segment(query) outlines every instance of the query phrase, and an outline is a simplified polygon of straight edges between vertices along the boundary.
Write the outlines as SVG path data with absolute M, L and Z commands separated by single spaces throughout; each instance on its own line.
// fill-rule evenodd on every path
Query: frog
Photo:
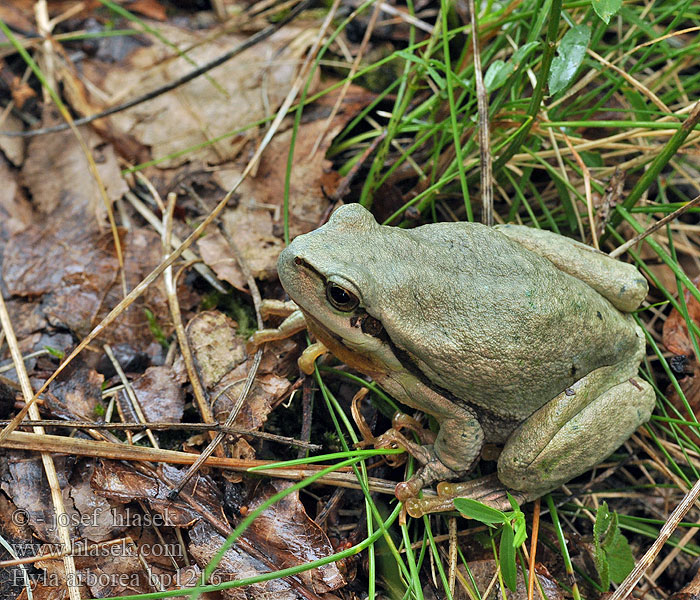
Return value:
M 407 481 L 399 483 L 394 491 L 399 500 L 408 501 L 435 482 L 460 480 L 473 470 L 485 446 L 502 446 L 493 479 L 502 499 L 507 492 L 526 502 L 553 490 L 603 461 L 649 419 L 656 401 L 652 385 L 637 376 L 646 348 L 644 332 L 632 315 L 648 294 L 648 283 L 635 266 L 617 260 L 585 244 L 550 231 L 512 224 L 489 226 L 473 222 L 441 222 L 406 228 L 378 224 L 371 212 L 355 202 L 337 208 L 325 225 L 295 238 L 279 255 L 277 267 L 282 287 L 299 309 L 279 330 L 294 331 L 305 325 L 322 345 L 344 363 L 369 377 L 400 403 L 431 416 L 439 429 L 428 444 L 420 444 L 391 429 L 382 441 L 403 447 L 416 457 L 421 465 Z M 262 332 L 259 341 L 275 337 Z M 312 360 L 321 352 L 315 347 Z

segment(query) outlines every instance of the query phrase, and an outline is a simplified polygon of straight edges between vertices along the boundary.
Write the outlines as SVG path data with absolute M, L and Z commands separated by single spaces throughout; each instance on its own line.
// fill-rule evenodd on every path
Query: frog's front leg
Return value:
M 280 340 L 288 338 L 297 333 L 306 329 L 306 322 L 302 311 L 297 308 L 293 309 L 289 303 L 284 303 L 264 301 L 260 311 L 266 316 L 272 314 L 282 316 L 287 316 L 278 328 L 260 330 L 253 333 L 248 343 L 248 352 L 252 353 L 262 344 L 266 342 Z M 286 311 L 291 308 L 291 312 Z
M 637 365 L 632 360 L 622 364 L 602 367 L 591 372 L 534 413 L 510 436 L 498 461 L 498 475 L 501 482 L 508 488 L 523 492 L 532 497 L 540 496 L 588 470 L 609 456 L 642 424 L 649 419 L 655 403 L 655 395 L 652 387 L 646 382 L 635 377 Z
M 388 377 L 377 382 L 398 400 L 431 415 L 438 421 L 439 431 L 432 445 L 424 445 L 417 449 L 413 443 L 397 443 L 418 459 L 423 465 L 409 480 L 396 486 L 395 493 L 398 499 L 403 501 L 418 494 L 422 488 L 426 487 L 437 481 L 452 480 L 464 476 L 479 458 L 484 440 L 484 433 L 477 417 L 471 409 L 455 403 L 405 372 L 401 373 L 394 372 Z

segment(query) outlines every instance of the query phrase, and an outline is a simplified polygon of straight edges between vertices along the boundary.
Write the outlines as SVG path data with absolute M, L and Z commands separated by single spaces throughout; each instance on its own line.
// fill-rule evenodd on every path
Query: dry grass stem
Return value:
M 652 234 L 668 223 L 676 219 L 691 208 L 700 204 L 700 194 L 683 206 L 664 217 L 649 227 L 643 232 L 637 235 L 609 253 L 609 256 L 616 258 L 641 241 L 648 236 Z M 692 246 L 687 249 L 692 249 Z
M 659 535 L 641 559 L 637 563 L 634 568 L 614 593 L 610 596 L 610 600 L 622 600 L 628 597 L 649 568 L 678 525 L 700 497 L 700 481 L 699 479 L 687 493 L 668 518 L 661 529 Z
M 0 321 L 15 368 L 30 417 L 38 422 L 41 418 L 37 405 L 31 401 L 35 398 L 29 379 L 4 299 L 0 293 Z M 72 547 L 72 541 L 68 526 L 70 520 L 66 511 L 56 469 L 51 454 L 47 451 L 42 451 L 41 456 L 43 467 L 47 478 L 54 509 L 56 529 L 60 543 L 66 550 Z M 69 596 L 71 600 L 80 600 L 81 596 L 79 588 L 76 584 L 78 580 L 76 570 L 75 562 L 71 554 L 66 554 L 63 558 L 63 563 Z M 36 426 L 32 435 L 43 437 L 45 433 L 44 427 Z

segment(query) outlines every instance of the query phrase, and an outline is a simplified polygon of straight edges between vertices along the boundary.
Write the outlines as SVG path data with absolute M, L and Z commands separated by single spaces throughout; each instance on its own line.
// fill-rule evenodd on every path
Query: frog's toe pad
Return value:
M 421 490 L 437 481 L 452 480 L 462 477 L 465 472 L 456 472 L 451 469 L 438 460 L 434 459 L 427 463 L 413 476 L 407 481 L 398 484 L 395 489 L 395 495 L 401 502 L 416 496 Z

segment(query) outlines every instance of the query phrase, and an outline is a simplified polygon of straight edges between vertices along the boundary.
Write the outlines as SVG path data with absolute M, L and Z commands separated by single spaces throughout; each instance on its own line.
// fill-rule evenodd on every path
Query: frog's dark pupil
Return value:
M 338 287 L 334 286 L 331 290 L 331 293 L 335 301 L 340 304 L 344 304 L 348 302 L 350 298 L 346 291 Z
M 357 298 L 352 294 L 343 288 L 335 284 L 329 284 L 327 288 L 327 294 L 330 301 L 335 307 L 341 310 L 352 310 L 357 304 Z

